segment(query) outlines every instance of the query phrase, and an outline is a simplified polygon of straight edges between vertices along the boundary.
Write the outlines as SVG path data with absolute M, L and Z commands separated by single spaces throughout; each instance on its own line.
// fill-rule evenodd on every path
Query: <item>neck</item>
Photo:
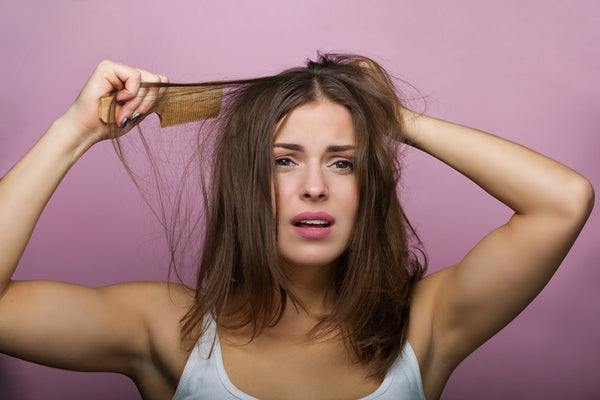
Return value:
M 330 311 L 333 304 L 335 293 L 334 284 L 336 271 L 336 267 L 334 263 L 323 266 L 286 265 L 285 270 L 291 291 L 298 302 L 299 307 L 295 307 L 293 303 L 289 301 L 285 311 L 303 312 L 311 316 L 320 316 Z
M 322 316 L 331 312 L 335 299 L 334 283 L 336 271 L 336 264 L 323 265 L 325 266 L 285 265 L 284 270 L 287 276 L 290 290 L 296 300 L 296 304 L 288 298 L 283 314 L 276 325 L 265 329 L 261 334 L 279 338 L 286 337 L 295 340 L 305 340 L 307 335 Z M 251 329 L 249 326 L 240 330 L 229 332 L 234 336 L 239 336 L 246 341 Z M 242 297 L 235 296 L 237 305 L 244 301 Z M 279 291 L 275 291 L 275 302 L 277 305 L 279 298 Z

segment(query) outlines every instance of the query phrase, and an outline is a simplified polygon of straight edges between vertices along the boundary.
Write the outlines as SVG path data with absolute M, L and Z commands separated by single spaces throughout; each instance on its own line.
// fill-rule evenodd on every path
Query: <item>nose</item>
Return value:
M 305 199 L 315 201 L 324 200 L 328 198 L 328 188 L 322 169 L 316 166 L 306 168 L 305 175 L 301 189 L 301 196 Z

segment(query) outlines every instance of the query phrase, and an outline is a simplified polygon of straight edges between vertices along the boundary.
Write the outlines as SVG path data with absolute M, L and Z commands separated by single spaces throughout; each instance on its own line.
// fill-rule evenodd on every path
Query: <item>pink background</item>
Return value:
M 600 3 L 595 0 L 566 1 L 540 0 L 521 2 L 464 0 L 458 1 L 269 1 L 197 0 L 151 1 L 4 1 L 0 17 L 1 73 L 3 81 L 0 134 L 0 174 L 4 174 L 68 106 L 97 63 L 105 57 L 169 75 L 172 81 L 196 81 L 259 76 L 302 63 L 318 51 L 349 51 L 373 57 L 397 75 L 416 86 L 427 98 L 428 114 L 484 129 L 532 147 L 578 170 L 600 188 L 599 136 L 600 76 L 599 27 Z M 600 240 L 598 206 L 579 239 L 548 287 L 513 323 L 465 360 L 448 382 L 443 399 L 573 398 L 588 399 L 600 397 L 597 364 L 600 359 Z M 160 230 L 107 142 L 93 148 L 71 171 L 44 212 L 16 275 L 20 279 L 55 279 L 95 286 L 131 280 L 164 280 L 167 273 Z M 509 211 L 457 173 L 417 151 L 408 151 L 402 194 L 409 215 L 427 246 L 433 271 L 458 261 L 481 236 L 507 220 Z M 118 375 L 65 372 L 38 366 L 0 355 L 0 399 L 140 398 L 132 382 Z

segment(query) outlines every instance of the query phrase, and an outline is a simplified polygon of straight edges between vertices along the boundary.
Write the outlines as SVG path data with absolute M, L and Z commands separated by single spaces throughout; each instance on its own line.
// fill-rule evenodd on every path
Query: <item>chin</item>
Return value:
M 287 265 L 296 267 L 301 268 L 322 268 L 327 267 L 331 265 L 335 262 L 335 259 L 313 259 L 291 260 L 285 257 L 285 261 Z
M 293 252 L 292 254 L 282 251 L 281 254 L 287 265 L 304 268 L 326 267 L 335 263 L 343 252 L 343 250 L 339 252 L 331 252 L 328 254 L 323 254 L 323 252 L 301 251 Z
M 303 268 L 326 267 L 335 263 L 339 258 L 348 248 L 347 238 L 336 237 L 332 237 L 328 240 L 308 242 L 304 239 L 284 237 L 280 237 L 279 252 L 286 264 Z

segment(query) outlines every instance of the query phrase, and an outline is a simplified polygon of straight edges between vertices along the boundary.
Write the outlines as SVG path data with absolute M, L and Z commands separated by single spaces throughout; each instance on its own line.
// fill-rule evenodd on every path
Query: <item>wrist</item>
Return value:
M 64 115 L 54 121 L 46 132 L 44 136 L 50 139 L 64 151 L 65 155 L 69 156 L 73 163 L 79 159 L 88 149 L 101 140 L 94 132 L 89 131 L 72 119 L 69 115 L 69 110 Z
M 403 132 L 402 132 L 406 142 L 413 146 L 418 147 L 419 129 L 419 119 L 424 117 L 424 115 L 413 111 L 401 106 L 400 113 L 402 120 L 402 126 Z

